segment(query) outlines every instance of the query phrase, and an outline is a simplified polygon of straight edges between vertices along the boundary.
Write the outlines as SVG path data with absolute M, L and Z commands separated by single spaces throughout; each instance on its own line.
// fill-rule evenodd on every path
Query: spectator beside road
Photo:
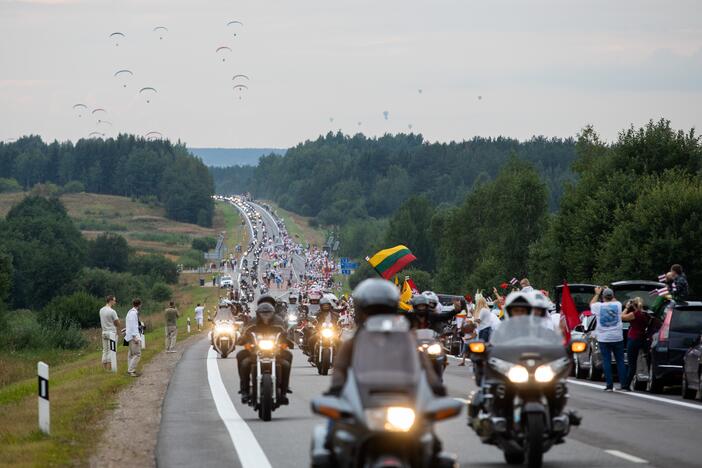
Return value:
M 204 312 L 204 308 L 199 302 L 194 310 L 195 318 L 196 324 L 197 322 L 198 331 L 201 331 L 203 324 Z
M 642 299 L 637 297 L 628 302 L 622 314 L 622 321 L 631 323 L 627 335 L 627 353 L 628 371 L 625 379 L 620 378 L 623 391 L 630 391 L 631 383 L 636 372 L 638 355 L 646 340 L 646 332 L 649 322 L 649 317 L 643 310 L 643 303 Z
M 623 326 L 622 321 L 622 304 L 615 300 L 613 290 L 609 288 L 596 287 L 594 295 L 590 302 L 592 315 L 595 315 L 597 321 L 596 332 L 599 348 L 602 358 L 606 384 L 605 391 L 613 391 L 612 356 L 614 354 L 617 366 L 617 370 L 622 389 L 626 391 L 626 387 L 622 384 L 626 375 L 626 367 L 624 361 Z M 603 302 L 598 301 L 601 294 Z
M 520 282 L 521 291 L 524 292 L 530 292 L 534 290 L 534 289 L 530 284 L 530 282 L 527 278 L 523 278 Z
M 462 361 L 458 366 L 465 366 L 465 362 L 468 351 L 468 343 L 477 339 L 476 324 L 471 320 L 466 320 L 462 325 L 460 329 L 461 343 L 461 348 L 460 353 L 462 357 Z
M 169 301 L 169 307 L 165 310 L 166 326 L 166 331 L 167 335 L 166 340 L 166 353 L 172 353 L 176 352 L 174 348 L 176 343 L 177 333 L 177 320 L 180 316 L 180 314 L 176 308 L 174 301 Z
M 138 315 L 141 304 L 141 299 L 135 298 L 132 302 L 133 307 L 128 312 L 125 320 L 126 322 L 126 330 L 125 339 L 128 343 L 128 374 L 133 377 L 141 375 L 136 372 L 136 368 L 139 362 L 141 355 L 141 346 L 139 324 L 139 317 Z
M 102 332 L 102 344 L 103 348 L 102 357 L 102 365 L 105 370 L 111 370 L 111 364 L 109 342 L 111 333 L 115 333 L 115 340 L 117 336 L 117 331 L 120 326 L 118 316 L 114 308 L 117 302 L 117 301 L 114 295 L 107 296 L 105 306 L 100 309 L 99 313 Z
M 492 331 L 493 315 L 487 304 L 486 299 L 480 294 L 476 299 L 476 306 L 475 308 L 478 319 L 477 333 L 480 339 L 486 342 L 488 342 Z
M 675 264 L 671 266 L 670 275 L 671 280 L 669 285 L 673 298 L 677 301 L 682 301 L 686 300 L 689 294 L 689 286 L 687 278 L 680 264 Z

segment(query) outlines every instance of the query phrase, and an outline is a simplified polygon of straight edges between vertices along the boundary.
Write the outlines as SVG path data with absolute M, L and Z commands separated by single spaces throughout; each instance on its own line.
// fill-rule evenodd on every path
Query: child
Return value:
M 465 366 L 465 362 L 468 349 L 468 343 L 476 340 L 478 336 L 476 330 L 476 324 L 471 320 L 466 320 L 463 325 L 461 329 L 461 339 L 462 337 L 461 349 L 462 361 L 458 366 Z

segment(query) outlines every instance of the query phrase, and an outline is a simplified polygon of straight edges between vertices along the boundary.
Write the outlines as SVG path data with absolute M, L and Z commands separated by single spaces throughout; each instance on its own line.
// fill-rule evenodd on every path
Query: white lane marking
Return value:
M 603 450 L 609 454 L 623 459 L 629 461 L 633 463 L 637 463 L 642 464 L 648 463 L 648 461 L 632 455 L 616 450 Z
M 217 354 L 210 346 L 207 357 L 207 372 L 208 380 L 213 399 L 218 413 L 226 427 L 243 468 L 270 468 L 271 464 L 265 454 L 248 425 L 240 416 L 231 400 L 223 383 L 218 366 Z
M 634 397 L 656 401 L 688 408 L 692 408 L 698 410 L 702 410 L 702 405 L 684 402 L 651 395 L 633 392 L 624 392 L 618 391 L 617 394 Z M 583 382 L 573 379 L 568 379 L 567 381 L 572 384 L 599 389 L 604 389 L 606 386 L 587 382 Z

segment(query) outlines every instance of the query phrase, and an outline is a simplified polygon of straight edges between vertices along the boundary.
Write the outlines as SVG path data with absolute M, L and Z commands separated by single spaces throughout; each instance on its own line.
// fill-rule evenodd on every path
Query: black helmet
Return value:
M 272 319 L 275 312 L 275 307 L 267 302 L 265 302 L 258 305 L 256 311 L 257 318 L 261 320 L 264 324 L 268 324 Z
M 268 294 L 264 294 L 259 297 L 257 301 L 257 305 L 260 305 L 266 303 L 271 305 L 275 307 L 277 301 L 274 297 Z
M 410 304 L 412 307 L 412 312 L 418 316 L 422 317 L 426 317 L 429 313 L 431 307 L 431 303 L 430 298 L 423 294 L 417 294 L 411 299 Z
M 391 314 L 397 314 L 400 296 L 397 288 L 391 282 L 381 279 L 368 279 L 363 281 L 357 286 L 352 295 L 357 316 L 362 322 L 367 317 L 372 315 Z

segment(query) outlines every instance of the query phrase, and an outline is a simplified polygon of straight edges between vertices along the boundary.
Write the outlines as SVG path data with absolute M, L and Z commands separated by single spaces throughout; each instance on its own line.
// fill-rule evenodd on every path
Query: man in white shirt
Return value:
M 136 368 L 141 356 L 141 347 L 139 325 L 139 319 L 138 314 L 141 303 L 141 299 L 134 299 L 132 303 L 133 307 L 128 312 L 125 320 L 126 322 L 126 330 L 125 339 L 128 343 L 128 374 L 133 377 L 137 377 Z
M 204 308 L 199 302 L 194 310 L 195 318 L 198 327 L 198 331 L 201 331 L 201 329 L 203 325 L 203 320 Z
M 117 331 L 120 325 L 117 313 L 113 308 L 117 302 L 115 296 L 109 295 L 106 299 L 106 305 L 100 309 L 99 313 L 102 332 L 102 344 L 103 348 L 102 357 L 102 365 L 105 370 L 111 370 L 111 364 L 109 342 L 111 333 L 114 333 L 115 340 L 117 337 Z
M 616 361 L 618 374 L 620 379 L 627 375 L 624 360 L 624 349 L 622 316 L 622 304 L 614 299 L 613 289 L 596 287 L 595 294 L 590 303 L 590 309 L 597 322 L 595 331 L 602 360 L 606 383 L 605 391 L 613 392 L 612 359 L 613 353 Z M 600 294 L 603 298 L 600 303 Z

